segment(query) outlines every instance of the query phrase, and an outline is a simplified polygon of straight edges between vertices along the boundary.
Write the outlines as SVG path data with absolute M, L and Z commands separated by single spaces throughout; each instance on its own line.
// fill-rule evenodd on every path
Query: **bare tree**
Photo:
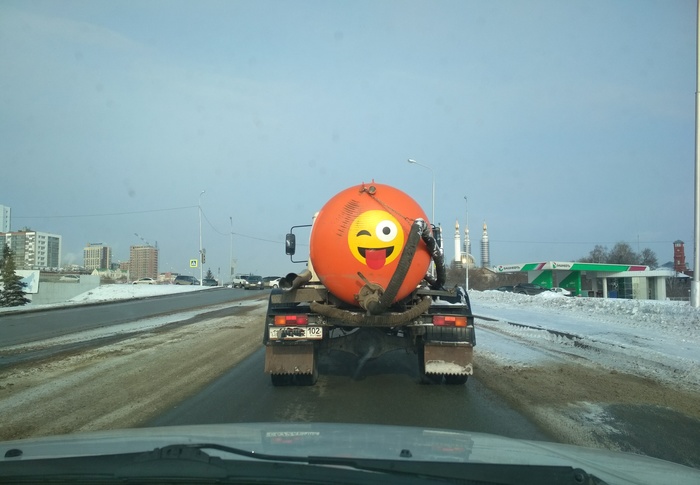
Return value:
M 624 242 L 618 242 L 609 252 L 606 246 L 596 245 L 589 255 L 578 260 L 581 262 L 596 263 L 619 264 L 639 264 L 648 266 L 654 268 L 658 266 L 658 262 L 655 254 L 650 248 L 645 248 L 641 254 L 636 253 L 628 243 Z
M 581 258 L 578 260 L 582 262 L 595 263 L 604 263 L 608 262 L 608 250 L 606 246 L 596 245 L 587 257 Z
M 634 252 L 631 246 L 625 242 L 617 242 L 609 254 L 607 262 L 613 264 L 638 264 L 641 260 L 640 256 Z
M 658 261 L 655 253 L 649 248 L 644 248 L 641 253 L 641 264 L 648 266 L 653 269 L 658 267 Z

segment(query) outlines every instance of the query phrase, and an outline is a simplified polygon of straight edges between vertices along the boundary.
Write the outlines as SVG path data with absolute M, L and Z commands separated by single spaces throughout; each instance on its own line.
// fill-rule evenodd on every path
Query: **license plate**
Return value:
M 269 328 L 269 335 L 270 339 L 280 340 L 307 339 L 322 339 L 323 335 L 323 331 L 322 327 L 315 326 L 305 327 L 300 327 L 273 327 Z

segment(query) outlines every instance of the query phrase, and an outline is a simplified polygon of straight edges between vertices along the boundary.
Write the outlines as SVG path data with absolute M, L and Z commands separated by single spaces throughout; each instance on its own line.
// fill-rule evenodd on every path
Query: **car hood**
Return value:
M 188 445 L 214 443 L 269 455 L 342 457 L 405 460 L 408 449 L 411 461 L 436 461 L 524 465 L 562 466 L 579 468 L 612 484 L 700 483 L 700 470 L 645 456 L 552 443 L 515 439 L 480 433 L 392 426 L 319 423 L 253 423 L 247 424 L 199 425 L 116 430 L 55 436 L 0 442 L 0 466 L 7 461 L 106 455 L 149 451 L 175 444 Z M 233 459 L 252 459 L 222 453 L 222 457 Z

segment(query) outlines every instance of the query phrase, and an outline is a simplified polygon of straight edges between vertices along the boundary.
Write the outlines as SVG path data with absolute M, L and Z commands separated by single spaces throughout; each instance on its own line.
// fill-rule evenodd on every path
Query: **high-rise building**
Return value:
M 148 277 L 156 279 L 158 275 L 158 249 L 149 245 L 144 245 L 140 246 L 131 246 L 130 249 L 129 274 L 129 278 L 133 281 L 141 278 Z
M 482 268 L 486 268 L 490 267 L 489 242 L 488 240 L 487 227 L 486 223 L 484 221 L 483 228 L 483 233 L 481 241 L 481 259 L 482 265 L 481 263 Z
M 0 233 L 9 233 L 11 229 L 11 208 L 7 206 L 0 205 Z
M 100 243 L 88 243 L 84 250 L 84 267 L 89 270 L 100 269 L 110 269 L 111 265 L 111 248 Z
M 14 253 L 14 258 L 17 269 L 34 270 L 58 270 L 61 266 L 61 246 L 62 236 L 25 229 L 20 231 L 14 232 L 0 233 L 0 240 L 7 244 Z

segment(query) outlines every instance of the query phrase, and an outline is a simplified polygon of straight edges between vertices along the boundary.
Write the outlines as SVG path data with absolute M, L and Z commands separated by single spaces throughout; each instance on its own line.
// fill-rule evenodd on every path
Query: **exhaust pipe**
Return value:
M 279 284 L 279 288 L 284 291 L 292 291 L 302 286 L 310 281 L 312 277 L 312 273 L 307 269 L 298 275 L 294 273 L 289 273 L 284 277 L 280 279 Z

